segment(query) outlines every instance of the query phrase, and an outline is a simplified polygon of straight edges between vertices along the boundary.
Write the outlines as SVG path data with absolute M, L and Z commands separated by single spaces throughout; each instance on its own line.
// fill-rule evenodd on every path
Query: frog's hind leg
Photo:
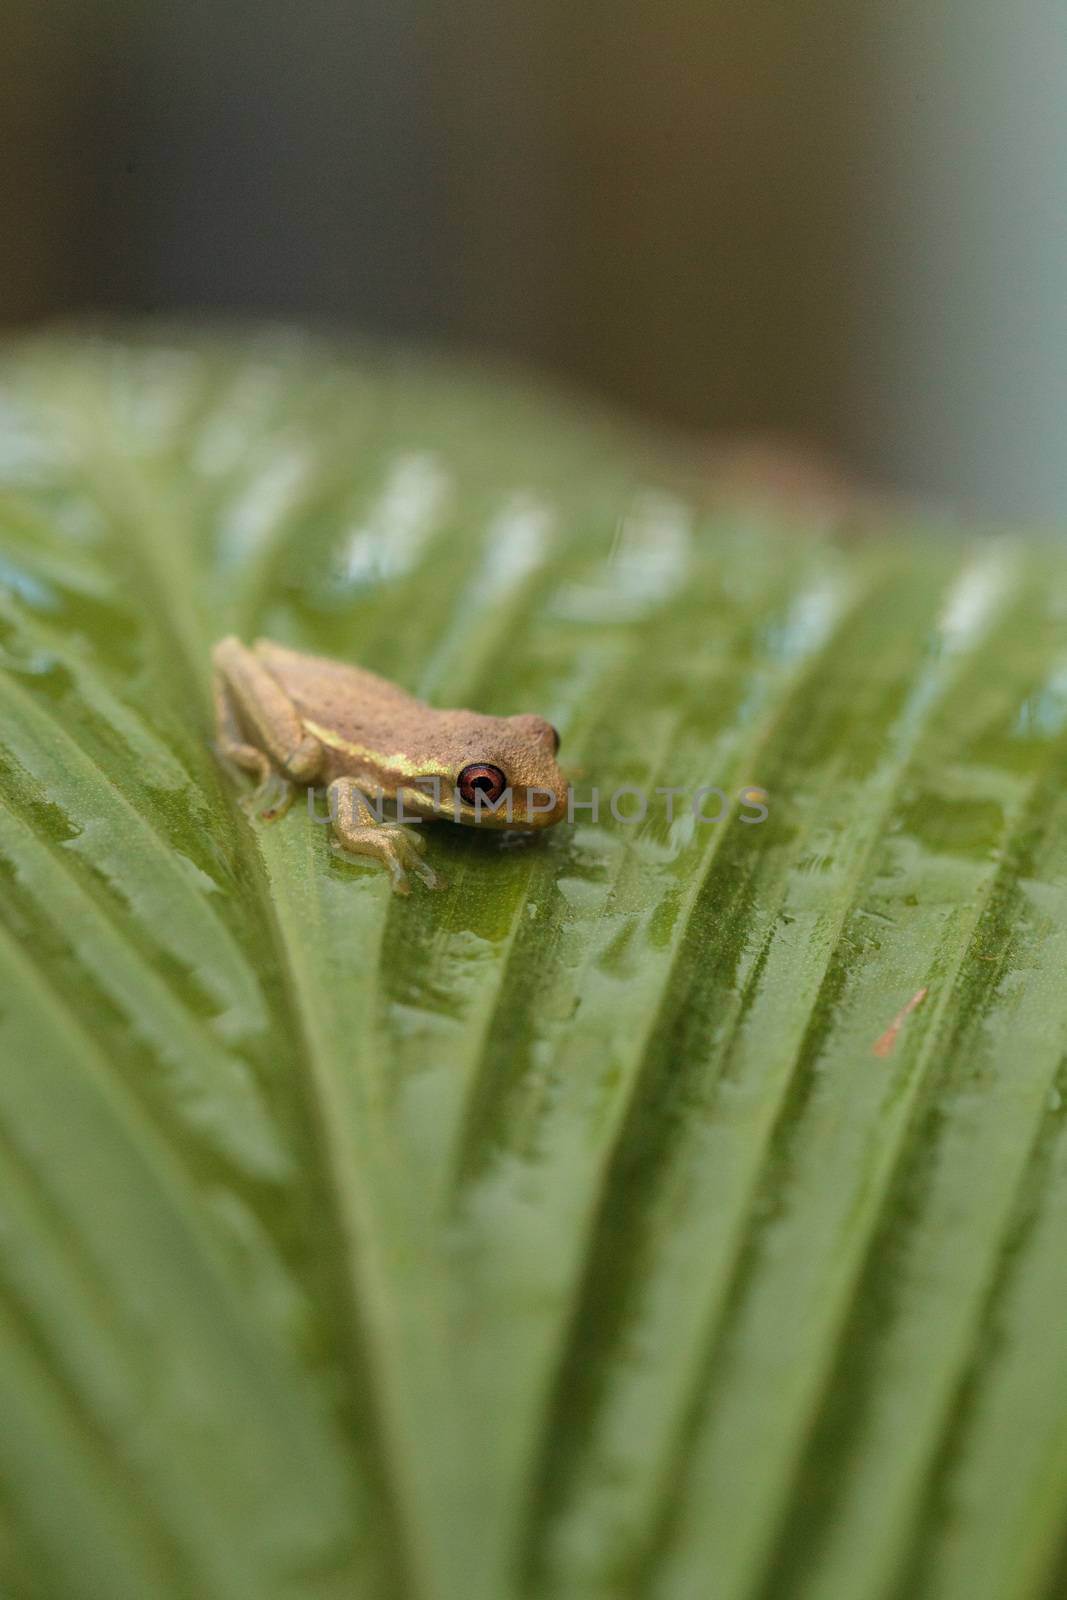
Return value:
M 292 802 L 293 786 L 272 767 L 269 757 L 262 750 L 244 741 L 236 711 L 223 675 L 216 671 L 214 683 L 214 698 L 216 725 L 215 749 L 226 766 L 251 774 L 258 781 L 255 790 L 241 797 L 241 805 L 251 814 L 258 813 L 266 820 L 274 820 L 285 814 Z
M 345 860 L 352 854 L 372 857 L 380 861 L 389 871 L 394 892 L 404 894 L 411 892 L 407 872 L 412 871 L 431 889 L 444 888 L 443 880 L 421 859 L 426 844 L 424 838 L 412 829 L 393 822 L 382 822 L 353 777 L 340 777 L 331 783 L 327 792 L 332 829 L 335 836 L 334 851 Z
M 219 748 L 224 757 L 259 777 L 259 786 L 247 804 L 269 820 L 282 815 L 292 801 L 293 783 L 308 784 L 317 781 L 325 755 L 320 741 L 305 732 L 300 716 L 284 689 L 261 662 L 236 637 L 228 636 L 216 645 L 212 656 L 216 674 L 216 709 Z

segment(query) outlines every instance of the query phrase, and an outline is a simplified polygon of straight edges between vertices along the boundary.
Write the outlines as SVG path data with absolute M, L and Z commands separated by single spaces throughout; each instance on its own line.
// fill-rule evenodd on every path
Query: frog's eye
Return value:
M 488 802 L 495 803 L 504 792 L 507 785 L 506 776 L 497 766 L 481 763 L 475 763 L 463 768 L 458 775 L 457 786 L 461 797 L 466 804 L 475 806 L 477 793 L 481 793 Z

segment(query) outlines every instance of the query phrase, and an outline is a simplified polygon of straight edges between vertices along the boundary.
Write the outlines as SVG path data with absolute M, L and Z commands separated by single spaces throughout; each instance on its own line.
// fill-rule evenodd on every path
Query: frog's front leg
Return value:
M 281 816 L 291 800 L 293 783 L 313 783 L 322 768 L 324 751 L 319 741 L 305 731 L 297 711 L 279 683 L 241 642 L 232 636 L 224 639 L 214 649 L 216 726 L 217 745 L 221 756 L 259 778 L 258 786 L 248 803 L 250 809 L 262 809 L 263 816 Z
M 327 793 L 332 828 L 336 838 L 333 848 L 343 858 L 347 852 L 379 859 L 389 870 L 394 892 L 405 894 L 411 892 L 407 873 L 412 870 L 431 889 L 444 888 L 444 882 L 421 858 L 426 845 L 424 838 L 412 829 L 393 822 L 381 821 L 354 778 L 340 777 L 330 784 Z

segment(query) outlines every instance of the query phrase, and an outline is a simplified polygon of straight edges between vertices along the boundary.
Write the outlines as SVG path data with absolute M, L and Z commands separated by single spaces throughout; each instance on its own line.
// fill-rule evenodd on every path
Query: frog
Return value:
M 538 832 L 559 822 L 567 813 L 567 786 L 556 761 L 561 738 L 550 722 L 530 712 L 498 717 L 463 709 L 436 709 L 372 670 L 258 638 L 249 647 L 230 634 L 213 648 L 216 750 L 226 765 L 255 777 L 257 788 L 244 799 L 245 808 L 270 823 L 287 811 L 297 789 L 326 789 L 332 849 L 344 859 L 372 858 L 388 870 L 394 893 L 409 894 L 411 873 L 432 890 L 446 885 L 425 859 L 426 837 L 419 824 L 436 821 Z M 385 814 L 381 799 L 393 802 L 397 817 Z

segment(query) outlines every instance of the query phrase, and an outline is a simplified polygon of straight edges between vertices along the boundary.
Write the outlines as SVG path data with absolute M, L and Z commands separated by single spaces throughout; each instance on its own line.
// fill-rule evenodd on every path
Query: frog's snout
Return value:
M 523 825 L 538 829 L 554 825 L 566 817 L 568 810 L 567 786 L 560 776 L 554 783 L 532 786 L 522 793 Z

